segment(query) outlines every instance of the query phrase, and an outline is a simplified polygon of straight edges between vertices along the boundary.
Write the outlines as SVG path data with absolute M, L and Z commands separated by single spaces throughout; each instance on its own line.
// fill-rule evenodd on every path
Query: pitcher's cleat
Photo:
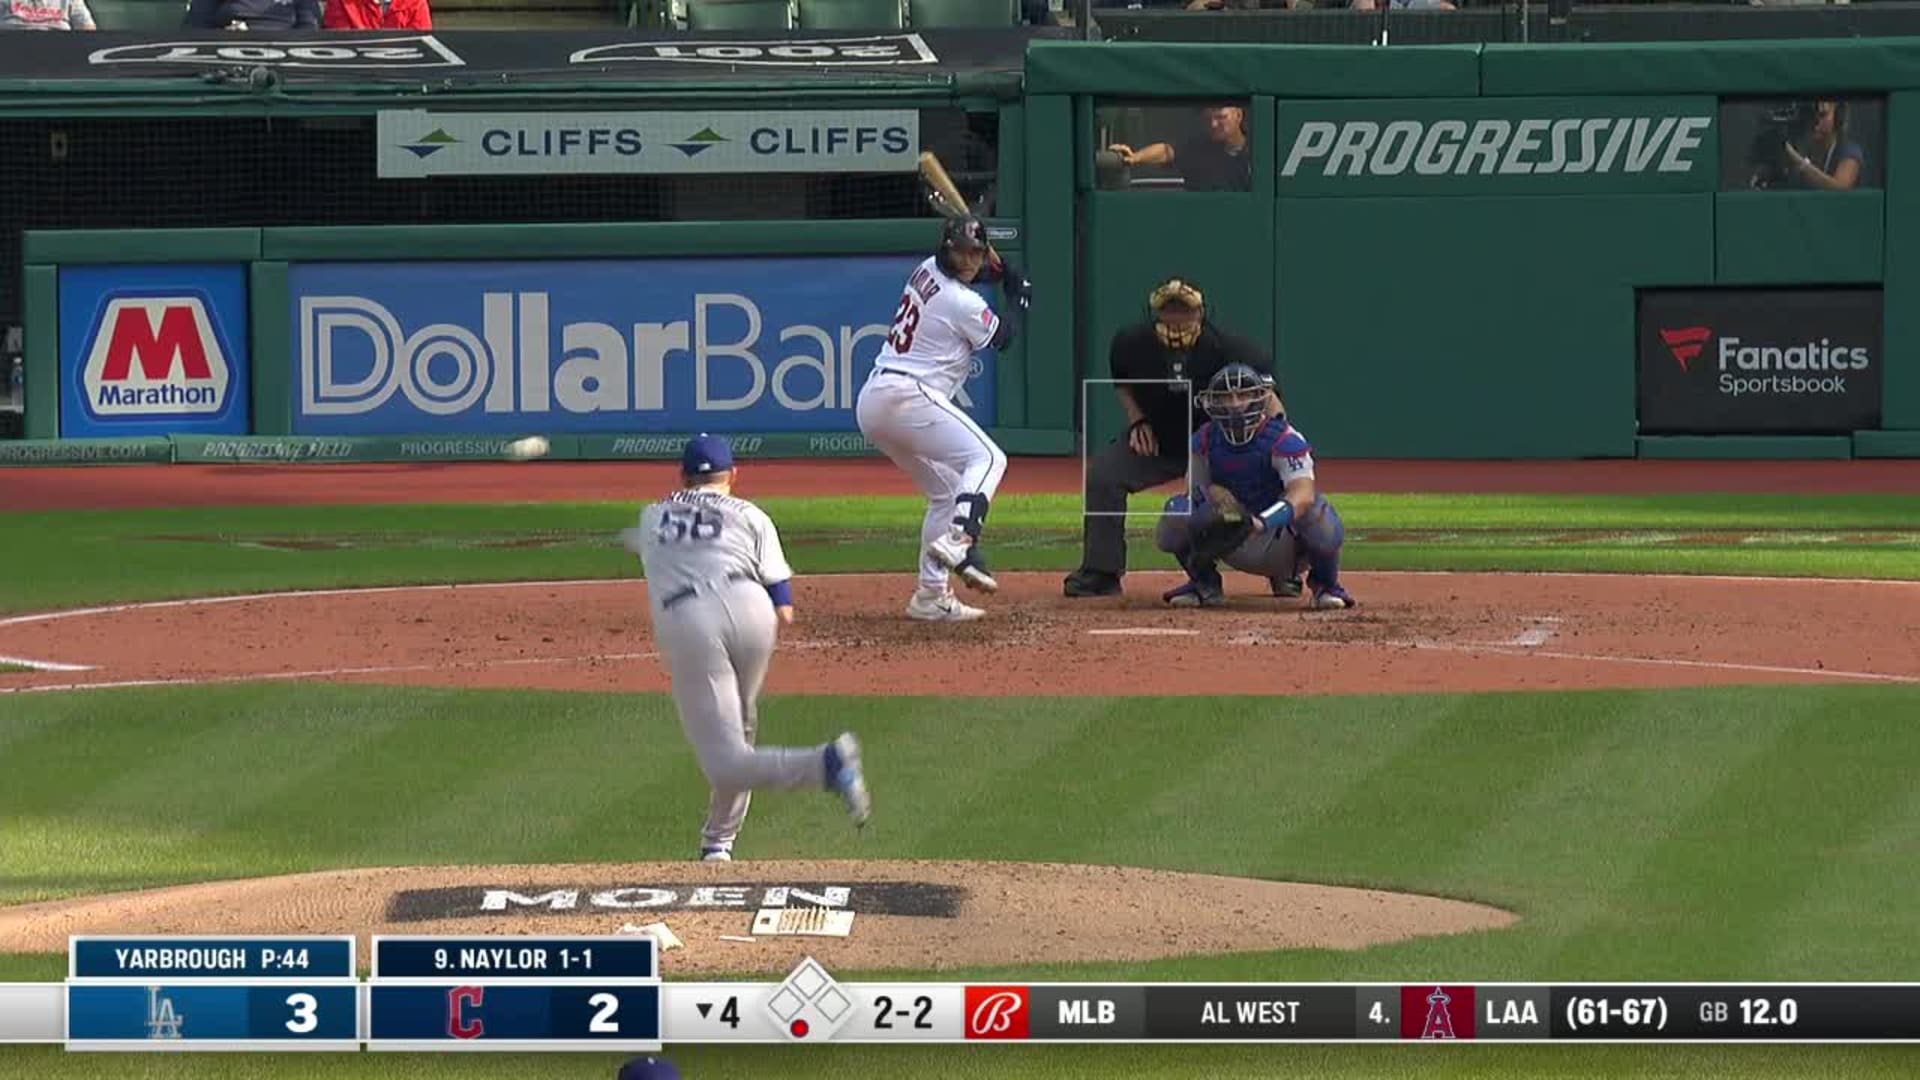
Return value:
M 840 795 L 855 826 L 864 827 L 871 814 L 871 798 L 866 785 L 861 764 L 860 747 L 857 739 L 852 733 L 842 733 L 824 749 L 825 770 L 828 789 Z

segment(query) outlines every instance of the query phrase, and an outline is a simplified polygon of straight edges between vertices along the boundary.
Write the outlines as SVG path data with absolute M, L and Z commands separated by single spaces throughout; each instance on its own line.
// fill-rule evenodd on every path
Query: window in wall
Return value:
M 1105 190 L 1134 189 L 1198 192 L 1244 192 L 1252 189 L 1252 141 L 1248 101 L 1235 101 L 1132 105 L 1119 103 L 1096 107 L 1095 186 Z
M 1726 99 L 1720 105 L 1721 190 L 1840 190 L 1880 188 L 1885 174 L 1885 103 L 1882 97 L 1836 94 L 1813 95 L 1802 98 Z

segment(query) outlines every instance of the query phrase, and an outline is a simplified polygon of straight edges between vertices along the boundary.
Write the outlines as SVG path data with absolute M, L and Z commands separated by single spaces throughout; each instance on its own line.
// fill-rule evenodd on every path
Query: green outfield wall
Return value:
M 1023 336 L 986 376 L 994 434 L 1014 453 L 1070 454 L 1117 433 L 1119 410 L 1106 386 L 1108 341 L 1143 310 L 1152 283 L 1175 272 L 1201 282 L 1219 323 L 1271 347 L 1292 417 L 1327 456 L 1441 458 L 1899 456 L 1920 452 L 1920 38 L 1621 45 L 1367 47 L 1033 42 L 1021 99 L 1001 105 L 996 236 L 1037 285 Z M 311 396 L 312 358 L 299 352 L 302 282 L 318 268 L 510 264 L 697 272 L 702 261 L 905 257 L 929 250 L 938 224 L 928 220 L 74 231 L 29 233 L 21 275 L 27 306 L 29 444 L 0 460 L 48 460 L 67 431 L 75 316 L 61 317 L 61 292 L 73 268 L 217 263 L 243 269 L 249 366 L 246 430 L 192 435 L 143 430 L 139 454 L 107 455 L 92 441 L 71 439 L 76 460 L 347 460 L 484 457 L 513 434 L 511 404 L 481 431 L 335 431 Z M 1249 119 L 1251 189 L 1204 193 L 1119 183 L 1095 164 L 1113 109 L 1189 108 L 1210 102 L 1243 104 Z M 1752 190 L 1743 181 L 1764 109 L 1828 96 L 1846 100 L 1866 167 L 1853 190 Z M 557 456 L 660 457 L 720 407 L 664 410 L 662 424 L 555 432 Z M 844 423 L 817 430 L 782 415 L 778 425 L 737 429 L 767 456 L 871 452 Z M 641 338 L 668 330 L 631 328 L 633 399 L 642 401 Z M 1675 395 L 1697 401 L 1702 431 L 1672 422 Z M 587 358 L 584 395 L 602 394 L 609 365 Z M 590 325 L 551 359 L 557 372 L 598 332 Z M 883 287 L 865 301 L 883 327 L 897 293 Z M 522 290 L 498 302 L 522 324 L 530 315 Z M 1833 346 L 1858 347 L 1865 360 L 1833 361 Z M 1664 297 L 1675 315 L 1647 316 L 1649 298 Z M 1846 318 L 1824 314 L 1827 297 L 1845 298 Z M 468 337 L 509 340 L 475 320 Z

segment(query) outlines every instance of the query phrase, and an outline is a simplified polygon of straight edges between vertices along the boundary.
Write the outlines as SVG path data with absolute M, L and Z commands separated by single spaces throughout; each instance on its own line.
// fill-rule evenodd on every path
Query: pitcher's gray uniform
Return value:
M 719 488 L 692 486 L 646 508 L 627 542 L 644 560 L 654 634 L 671 674 L 672 692 L 683 728 L 714 791 L 701 840 L 703 858 L 728 859 L 755 789 L 825 789 L 843 795 L 857 824 L 864 824 L 867 794 L 860 772 L 858 742 L 848 733 L 827 744 L 808 748 L 756 747 L 757 702 L 777 640 L 776 604 L 791 604 L 790 570 L 774 523 L 762 509 Z M 713 473 L 732 474 L 731 454 L 724 441 L 705 436 L 691 442 L 682 468 L 691 486 L 694 476 Z

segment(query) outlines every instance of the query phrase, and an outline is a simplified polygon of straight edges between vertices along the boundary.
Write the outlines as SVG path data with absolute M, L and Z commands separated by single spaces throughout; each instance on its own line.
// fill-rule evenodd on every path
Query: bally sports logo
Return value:
M 193 294 L 163 295 L 145 294 L 111 296 L 84 349 L 82 376 L 87 410 L 97 417 L 135 416 L 153 418 L 218 414 L 225 406 L 233 373 L 231 362 L 207 299 Z

